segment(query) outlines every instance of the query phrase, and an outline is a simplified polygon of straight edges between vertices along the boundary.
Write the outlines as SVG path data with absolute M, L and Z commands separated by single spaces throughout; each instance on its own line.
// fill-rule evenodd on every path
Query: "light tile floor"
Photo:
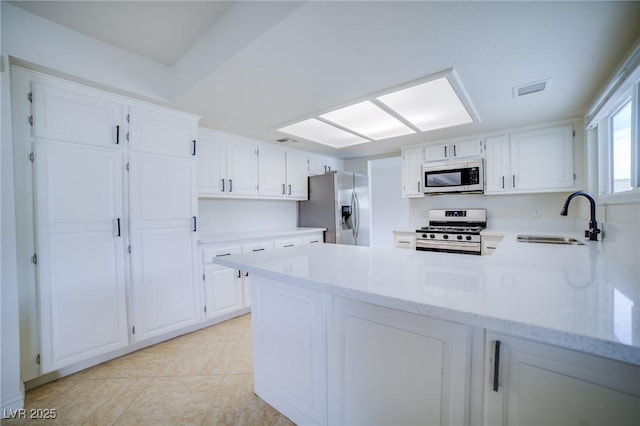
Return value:
M 252 348 L 250 315 L 246 315 L 135 352 L 28 391 L 25 404 L 28 414 L 31 409 L 56 409 L 57 418 L 53 421 L 13 420 L 2 420 L 2 425 L 54 423 L 68 425 L 243 425 L 292 425 L 291 421 L 253 394 Z

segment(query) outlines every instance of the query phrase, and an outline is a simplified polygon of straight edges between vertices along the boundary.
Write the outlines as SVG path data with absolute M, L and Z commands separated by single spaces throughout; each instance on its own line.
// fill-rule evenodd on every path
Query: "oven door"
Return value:
M 470 242 L 448 241 L 436 241 L 432 240 L 416 239 L 416 250 L 425 251 L 431 251 L 455 253 L 473 254 L 480 255 L 481 253 L 481 242 Z

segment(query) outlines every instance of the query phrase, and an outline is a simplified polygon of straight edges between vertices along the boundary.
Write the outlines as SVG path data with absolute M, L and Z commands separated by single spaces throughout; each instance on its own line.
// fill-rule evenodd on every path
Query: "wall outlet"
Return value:
M 206 213 L 206 220 L 207 222 L 211 222 L 213 221 L 213 217 L 212 213 Z
M 533 212 L 534 216 L 536 217 L 540 217 L 541 215 L 541 209 L 539 208 L 535 208 Z

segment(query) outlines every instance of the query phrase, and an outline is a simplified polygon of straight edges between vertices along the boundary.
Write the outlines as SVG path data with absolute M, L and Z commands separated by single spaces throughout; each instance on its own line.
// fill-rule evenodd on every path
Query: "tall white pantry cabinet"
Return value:
M 40 374 L 57 370 L 125 347 L 131 344 L 200 322 L 202 314 L 202 292 L 196 260 L 197 244 L 197 214 L 196 169 L 198 116 L 147 104 L 55 78 L 22 70 L 18 79 L 29 80 L 29 94 L 14 93 L 14 116 L 21 111 L 16 101 L 20 95 L 30 101 L 31 142 L 33 169 L 33 233 L 37 282 L 32 315 L 39 319 L 39 350 Z

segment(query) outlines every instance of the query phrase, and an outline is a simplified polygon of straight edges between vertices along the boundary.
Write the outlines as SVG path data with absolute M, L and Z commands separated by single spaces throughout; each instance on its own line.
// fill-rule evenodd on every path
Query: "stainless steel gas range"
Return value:
M 428 210 L 429 225 L 416 231 L 416 250 L 472 254 L 481 255 L 481 238 L 480 233 L 486 226 L 486 209 L 457 209 L 455 210 Z

